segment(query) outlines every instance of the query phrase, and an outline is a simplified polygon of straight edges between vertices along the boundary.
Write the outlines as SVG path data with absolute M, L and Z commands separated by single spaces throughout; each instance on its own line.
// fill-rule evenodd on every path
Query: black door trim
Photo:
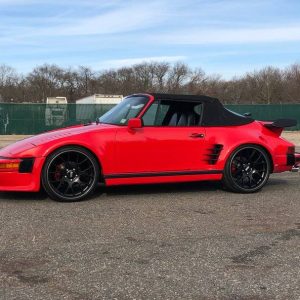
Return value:
M 221 174 L 224 172 L 221 170 L 209 170 L 205 171 L 177 171 L 161 172 L 157 173 L 153 172 L 141 173 L 131 173 L 113 174 L 105 175 L 104 178 L 107 179 L 126 178 L 145 177 L 152 177 L 169 176 L 173 176 L 192 175 L 204 175 L 217 174 Z

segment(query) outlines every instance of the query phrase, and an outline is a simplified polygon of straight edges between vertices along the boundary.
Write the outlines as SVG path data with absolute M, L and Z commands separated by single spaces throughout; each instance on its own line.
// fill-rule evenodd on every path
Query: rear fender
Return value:
M 258 142 L 254 142 L 250 143 L 244 143 L 238 144 L 233 147 L 232 147 L 227 151 L 225 156 L 223 159 L 223 168 L 225 168 L 226 163 L 232 153 L 238 149 L 239 147 L 248 146 L 250 147 L 253 146 L 259 147 L 263 149 L 267 154 L 269 158 L 271 165 L 271 172 L 273 172 L 274 165 L 274 161 L 272 156 L 271 153 L 271 149 L 267 147 L 265 146 L 267 145 L 256 143 Z

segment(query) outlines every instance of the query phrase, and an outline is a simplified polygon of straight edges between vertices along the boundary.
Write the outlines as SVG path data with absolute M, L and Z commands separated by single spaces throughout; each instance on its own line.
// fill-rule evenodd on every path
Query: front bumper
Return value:
M 33 167 L 31 172 L 25 173 L 18 171 L 10 171 L 0 172 L 0 191 L 22 191 L 35 192 L 40 190 L 41 174 L 42 167 L 45 160 L 44 156 L 39 158 L 35 158 Z

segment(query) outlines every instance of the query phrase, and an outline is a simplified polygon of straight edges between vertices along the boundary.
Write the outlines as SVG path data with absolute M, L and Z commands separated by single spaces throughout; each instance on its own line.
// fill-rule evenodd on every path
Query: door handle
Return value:
M 189 136 L 192 138 L 204 138 L 204 134 L 200 133 L 193 133 Z

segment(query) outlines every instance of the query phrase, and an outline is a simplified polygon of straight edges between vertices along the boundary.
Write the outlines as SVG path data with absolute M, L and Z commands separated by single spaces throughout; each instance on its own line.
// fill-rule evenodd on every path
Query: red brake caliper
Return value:
M 63 164 L 60 164 L 56 166 L 56 169 L 54 175 L 54 179 L 57 181 L 61 180 L 62 176 L 62 170 L 65 168 Z

